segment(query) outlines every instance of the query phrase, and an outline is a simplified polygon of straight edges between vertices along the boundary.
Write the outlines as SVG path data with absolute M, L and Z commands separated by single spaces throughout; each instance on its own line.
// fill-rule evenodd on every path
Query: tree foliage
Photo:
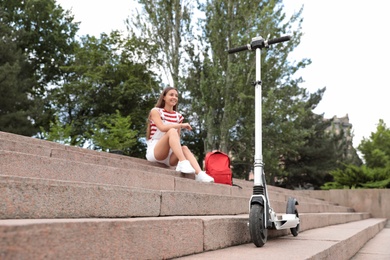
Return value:
M 329 122 L 325 121 L 322 115 L 313 114 L 305 118 L 300 127 L 302 129 L 307 129 L 312 130 L 308 136 L 306 136 L 304 145 L 300 146 L 294 153 L 288 153 L 282 156 L 282 161 L 283 175 L 278 178 L 276 184 L 288 188 L 295 188 L 299 187 L 304 188 L 319 188 L 325 181 L 330 179 L 330 170 L 336 169 L 338 166 L 337 162 L 338 158 L 338 151 L 335 143 L 339 140 L 334 140 L 331 135 L 328 134 L 326 130 L 329 126 Z M 323 88 L 322 93 L 326 90 Z
M 105 127 L 101 120 L 107 121 L 109 116 L 115 117 L 118 110 L 122 116 L 131 118 L 131 129 L 139 133 L 144 132 L 147 114 L 155 101 L 158 90 L 158 80 L 148 67 L 153 62 L 148 54 L 152 51 L 147 44 L 147 42 L 134 37 L 124 37 L 114 30 L 110 35 L 102 34 L 100 38 L 87 35 L 81 38 L 81 42 L 75 52 L 75 57 L 71 64 L 62 68 L 66 72 L 67 76 L 62 87 L 56 88 L 51 91 L 52 103 L 60 113 L 59 118 L 64 125 L 71 124 L 72 128 L 71 138 L 74 142 L 73 145 L 77 144 L 84 145 L 89 142 L 91 136 L 97 127 Z M 140 156 L 144 148 L 140 139 L 142 134 L 138 138 L 138 147 L 134 151 L 133 156 Z
M 187 0 L 175 0 L 171 1 L 165 0 L 137 0 L 142 6 L 142 11 L 135 16 L 133 20 L 128 20 L 128 25 L 133 31 L 137 31 L 143 39 L 148 39 L 150 43 L 155 44 L 159 51 L 156 60 L 158 66 L 164 70 L 168 80 L 172 80 L 171 85 L 181 90 L 179 82 L 180 78 L 180 73 L 182 71 L 184 51 L 186 46 L 192 38 L 191 25 L 191 19 L 193 7 L 193 1 Z
M 129 116 L 125 117 L 121 116 L 120 112 L 116 109 L 116 115 L 110 116 L 105 120 L 101 117 L 101 125 L 97 124 L 95 129 L 93 129 L 91 139 L 95 146 L 105 151 L 119 151 L 123 154 L 128 155 L 133 147 L 137 142 L 137 131 L 131 129 L 131 117 Z
M 322 189 L 339 188 L 390 188 L 390 130 L 382 119 L 380 119 L 375 133 L 371 133 L 370 138 L 363 138 L 363 141 L 359 144 L 358 148 L 361 152 L 366 163 L 365 165 L 359 166 L 351 164 L 345 164 L 343 168 L 332 171 L 333 181 L 326 183 Z
M 370 138 L 364 138 L 358 147 L 358 148 L 362 153 L 367 166 L 371 168 L 382 168 L 386 166 L 390 161 L 390 130 L 382 119 L 380 119 L 375 133 L 371 133 Z
M 290 188 L 310 188 L 318 189 L 326 182 L 332 181 L 331 171 L 338 169 L 344 164 L 350 164 L 358 167 L 362 164 L 361 160 L 352 146 L 351 124 L 340 124 L 339 120 L 335 118 L 330 119 L 326 119 L 321 115 L 317 115 L 313 113 L 311 117 L 307 117 L 301 126 L 303 129 L 312 128 L 315 130 L 307 137 L 304 145 L 297 149 L 297 154 L 292 156 L 288 155 L 284 156 L 284 176 L 278 180 L 278 185 L 284 186 Z
M 25 70 L 28 64 L 24 56 L 13 39 L 11 33 L 11 28 L 7 27 L 4 23 L 0 23 L 0 33 L 2 36 L 0 43 L 0 93 L 2 93 L 0 96 L 0 130 L 2 131 L 16 133 L 24 135 L 30 135 L 34 133 L 31 129 L 32 123 L 29 119 L 31 111 L 34 111 L 34 104 L 33 100 L 29 99 L 29 95 L 33 87 L 33 82 L 30 77 L 26 75 Z
M 227 49 L 248 44 L 256 36 L 273 38 L 288 34 L 292 36 L 292 40 L 262 50 L 261 66 L 262 78 L 263 155 L 267 181 L 282 180 L 285 186 L 291 187 L 310 182 L 316 187 L 329 177 L 329 171 L 335 168 L 336 162 L 348 163 L 350 159 L 342 157 L 348 147 L 349 143 L 324 133 L 326 126 L 321 115 L 315 115 L 312 111 L 321 100 L 325 88 L 312 93 L 301 87 L 302 78 L 295 76 L 297 71 L 309 65 L 311 61 L 305 58 L 299 61 L 290 61 L 289 54 L 301 43 L 301 10 L 287 18 L 281 0 L 260 0 L 250 1 L 214 0 L 200 1 L 196 11 L 192 1 L 184 0 L 137 0 L 143 9 L 135 16 L 129 18 L 129 35 L 125 36 L 116 31 L 96 37 L 87 35 L 75 40 L 78 27 L 69 11 L 65 11 L 52 0 L 0 1 L 0 30 L 2 37 L 0 44 L 0 90 L 3 94 L 0 98 L 0 130 L 34 136 L 41 129 L 40 136 L 72 145 L 87 146 L 97 149 L 122 149 L 129 156 L 144 157 L 145 146 L 143 140 L 147 114 L 154 105 L 163 84 L 157 76 L 163 69 L 171 84 L 178 88 L 181 95 L 180 110 L 191 123 L 194 131 L 184 132 L 183 140 L 198 157 L 200 163 L 207 151 L 218 149 L 231 155 L 235 177 L 245 178 L 253 167 L 255 122 L 254 113 L 255 98 L 253 84 L 255 77 L 255 53 L 249 51 L 228 56 Z M 369 174 L 368 182 L 360 185 L 385 185 L 387 172 L 379 170 L 388 166 L 389 150 L 380 144 L 387 142 L 386 136 L 375 136 L 375 142 L 365 142 L 361 147 L 368 165 L 375 168 L 360 169 L 353 166 L 345 166 L 349 173 Z M 199 13 L 205 15 L 196 23 Z M 351 185 L 340 177 L 345 186 Z M 339 176 L 345 176 L 344 172 L 338 172 Z
M 59 120 L 59 116 L 56 114 L 54 118 L 54 121 L 50 121 L 49 130 L 50 131 L 46 131 L 42 126 L 39 133 L 39 137 L 46 140 L 63 144 L 72 145 L 70 144 L 76 145 L 80 145 L 76 143 L 75 142 L 71 137 L 72 129 L 71 124 L 62 125 L 64 124 Z
M 263 104 L 263 153 L 266 164 L 266 171 L 271 175 L 280 173 L 279 160 L 280 155 L 292 152 L 305 143 L 305 138 L 312 130 L 299 128 L 302 119 L 310 115 L 306 105 L 310 97 L 306 90 L 299 87 L 302 79 L 293 77 L 295 72 L 311 63 L 308 58 L 296 63 L 291 63 L 288 58 L 288 54 L 299 44 L 301 35 L 300 28 L 301 20 L 299 11 L 290 18 L 286 18 L 281 1 L 269 1 L 241 2 L 221 0 L 215 0 L 204 3 L 201 9 L 205 14 L 202 43 L 204 47 L 202 54 L 197 57 L 195 50 L 191 60 L 193 65 L 189 71 L 190 78 L 186 81 L 186 87 L 191 93 L 193 110 L 201 120 L 205 151 L 219 149 L 232 155 L 235 175 L 243 177 L 248 174 L 253 165 L 254 147 L 254 90 L 252 83 L 255 79 L 255 56 L 253 52 L 245 52 L 233 55 L 227 55 L 227 49 L 248 44 L 253 37 L 260 36 L 266 37 L 269 33 L 272 38 L 288 34 L 292 34 L 292 40 L 285 44 L 281 44 L 263 51 L 262 60 Z
M 78 24 L 73 22 L 73 16 L 56 4 L 54 0 L 34 0 L 16 1 L 0 0 L 0 29 L 2 34 L 1 51 L 5 55 L 0 57 L 0 66 L 3 74 L 0 82 L 2 93 L 9 93 L 5 102 L 0 102 L 0 130 L 26 135 L 34 135 L 42 125 L 47 126 L 53 114 L 47 99 L 47 91 L 50 86 L 60 81 L 63 75 L 60 67 L 66 64 L 73 51 Z M 14 105 L 9 103 L 13 101 Z

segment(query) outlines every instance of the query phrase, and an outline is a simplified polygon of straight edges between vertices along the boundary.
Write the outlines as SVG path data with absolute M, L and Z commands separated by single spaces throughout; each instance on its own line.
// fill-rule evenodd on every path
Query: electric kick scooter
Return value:
M 250 199 L 249 206 L 250 211 L 249 218 L 249 229 L 251 238 L 253 242 L 257 247 L 261 247 L 266 243 L 268 234 L 268 229 L 273 228 L 278 230 L 289 228 L 293 236 L 297 236 L 299 231 L 299 223 L 300 225 L 299 215 L 296 206 L 298 203 L 296 199 L 290 197 L 287 203 L 286 214 L 276 214 L 270 206 L 266 184 L 262 154 L 262 103 L 261 60 L 261 50 L 268 47 L 273 44 L 279 43 L 290 40 L 290 36 L 285 36 L 278 38 L 269 40 L 265 40 L 260 36 L 252 39 L 251 43 L 244 46 L 229 49 L 227 53 L 231 54 L 247 50 L 252 51 L 256 51 L 256 81 L 254 82 L 255 90 L 255 145 L 254 168 L 254 181 L 253 194 Z

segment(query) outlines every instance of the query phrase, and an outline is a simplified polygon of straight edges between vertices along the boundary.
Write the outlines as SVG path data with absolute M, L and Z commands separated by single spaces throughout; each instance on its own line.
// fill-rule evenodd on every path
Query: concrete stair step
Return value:
M 368 260 L 372 259 L 379 260 L 386 260 L 390 259 L 390 249 L 389 245 L 390 237 L 390 221 L 388 221 L 384 229 L 383 229 L 375 236 L 364 245 L 352 259 L 353 260 Z
M 258 248 L 253 244 L 250 243 L 218 250 L 176 258 L 177 259 L 195 259 L 199 260 L 206 259 L 259 259 L 260 254 L 262 259 L 319 259 L 333 259 L 338 260 L 351 259 L 367 242 L 378 234 L 384 227 L 387 220 L 370 218 L 363 220 L 308 230 L 301 233 L 296 237 L 286 236 L 270 239 L 262 248 Z M 387 258 L 390 254 L 384 254 Z M 369 258 L 372 259 L 380 259 L 378 258 Z
M 10 151 L 0 151 L 0 174 L 14 176 L 38 178 L 91 183 L 107 184 L 156 190 L 170 190 L 196 192 L 244 197 L 250 198 L 252 194 L 252 182 L 237 180 L 239 187 L 219 184 L 199 183 L 194 181 L 190 178 L 181 178 L 181 175 L 172 170 L 151 166 L 153 169 L 137 166 L 134 162 L 135 167 L 130 166 L 123 168 L 98 164 L 80 162 L 76 160 L 61 159 L 49 157 Z M 336 206 L 321 200 L 313 199 L 306 196 L 299 195 L 295 196 L 301 205 L 310 204 L 318 204 L 318 209 L 314 212 L 327 211 L 352 211 L 352 208 Z M 271 186 L 267 186 L 269 189 L 269 196 L 271 200 L 283 201 L 287 201 L 288 197 L 293 196 L 293 191 L 282 189 L 275 189 Z M 165 171 L 165 174 L 160 174 L 161 171 Z M 275 191 L 283 190 L 283 193 Z
M 277 243 L 296 244 L 300 247 L 322 248 L 322 252 L 316 251 L 313 258 L 350 259 L 350 250 L 339 245 L 361 244 L 353 239 L 361 234 L 374 234 L 376 226 L 381 228 L 383 219 L 370 219 L 370 213 L 356 212 L 351 208 L 332 203 L 322 193 L 312 197 L 310 192 L 289 190 L 268 185 L 270 203 L 275 212 L 284 213 L 288 197 L 295 197 L 299 202 L 298 209 L 301 221 L 299 237 L 293 237 L 288 230 L 269 230 L 269 240 L 263 248 L 257 248 L 251 243 L 247 225 L 249 199 L 252 194 L 253 182 L 235 179 L 233 182 L 241 187 L 195 182 L 193 177 L 175 172 L 173 168 L 151 163 L 146 160 L 69 146 L 38 139 L 0 132 L 0 202 L 0 252 L 0 259 L 61 259 L 65 258 L 76 259 L 118 258 L 133 259 L 163 259 L 179 257 L 208 257 L 208 254 L 250 245 L 259 252 Z M 338 236 L 328 238 L 326 229 L 318 232 L 319 239 L 312 239 L 309 233 L 334 225 L 346 225 L 347 222 L 355 225 L 341 229 L 342 233 L 337 229 Z M 290 254 L 283 258 L 294 258 L 292 252 L 301 252 L 295 249 L 285 250 L 285 246 L 281 244 L 278 249 Z M 231 259 L 252 257 L 243 255 L 232 257 L 234 252 L 224 257 L 218 254 L 217 258 Z M 335 256 L 333 249 L 340 252 L 341 257 Z M 278 254 L 271 254 L 271 259 L 277 259 Z M 362 231 L 357 231 L 355 227 L 360 227 Z
M 0 131 L 0 150 L 20 152 L 23 153 L 31 153 L 37 155 L 60 158 L 68 158 L 72 160 L 76 159 L 79 160 L 84 160 L 89 163 L 98 163 L 101 157 L 120 160 L 130 161 L 142 164 L 153 165 L 162 168 L 169 168 L 157 163 L 150 163 L 143 159 L 119 155 L 117 154 L 104 152 L 72 146 L 60 144 L 55 142 L 29 137 L 3 132 Z M 115 163 L 119 162 L 114 160 Z
M 73 162 L 80 162 L 119 168 L 129 168 L 153 172 L 157 171 L 160 173 L 190 178 L 194 179 L 193 175 L 182 174 L 175 172 L 173 167 L 168 167 L 164 165 L 156 163 L 151 163 L 143 159 L 124 156 L 104 152 L 100 152 L 82 148 L 63 145 L 43 140 L 31 138 L 27 139 L 24 137 L 20 138 L 19 135 L 17 139 L 22 139 L 19 141 L 2 139 L 1 131 L 0 133 L 0 150 L 4 151 L 13 152 L 51 158 L 61 159 Z M 30 139 L 34 140 L 33 143 Z M 24 141 L 30 141 L 28 142 L 22 142 Z
M 248 199 L 244 197 L 219 195 L 215 194 L 195 193 L 186 191 L 166 190 L 152 190 L 114 185 L 94 184 L 82 182 L 63 181 L 47 179 L 19 177 L 0 175 L 0 201 L 4 201 L 0 206 L 0 218 L 4 219 L 15 218 L 76 218 L 99 217 L 113 218 L 118 217 L 176 216 L 185 215 L 208 215 L 239 214 L 248 213 Z
M 77 147 L 66 146 L 60 144 L 42 140 L 0 132 L 0 150 L 31 154 L 53 158 L 61 159 L 73 162 L 81 162 L 91 164 L 102 165 L 111 167 L 129 169 L 152 172 L 157 172 L 160 174 L 165 174 L 187 178 L 194 179 L 194 175 L 181 174 L 174 171 L 173 168 L 165 167 L 160 164 L 153 164 L 143 159 L 135 158 L 102 152 L 94 151 Z M 281 188 L 270 186 L 268 186 L 270 196 L 274 197 L 278 199 L 283 196 L 291 196 L 296 193 L 295 197 L 301 202 L 311 201 L 313 203 L 321 203 L 320 201 L 303 195 L 299 193 Z M 243 180 L 234 179 L 234 183 L 239 185 L 244 189 L 240 190 L 241 196 L 252 196 L 252 191 L 253 183 Z
M 160 164 L 151 163 L 143 159 L 124 156 L 75 147 L 60 144 L 44 140 L 16 135 L 0 131 L 0 150 L 34 155 L 44 157 L 60 159 L 73 162 L 81 162 L 89 164 L 100 165 L 111 167 L 151 172 L 185 178 L 194 179 L 194 175 L 183 174 L 175 172 L 173 167 L 166 167 Z M 301 203 L 307 202 L 318 203 L 332 204 L 332 203 L 302 195 L 301 191 L 293 191 L 268 185 L 269 196 L 279 200 L 285 200 L 290 196 L 294 196 Z M 243 188 L 239 190 L 239 196 L 252 196 L 253 182 L 244 180 L 234 179 L 234 183 Z M 150 188 L 148 185 L 141 188 Z
M 111 218 L 124 217 L 143 217 L 160 216 L 203 215 L 246 214 L 249 209 L 247 197 L 236 196 L 229 194 L 224 195 L 208 193 L 192 192 L 184 189 L 186 185 L 179 185 L 184 182 L 195 182 L 190 180 L 176 178 L 174 188 L 170 190 L 156 190 L 105 184 L 25 177 L 0 175 L 0 201 L 4 201 L 0 206 L 0 219 L 35 218 L 76 218 L 99 217 Z M 349 212 L 345 208 L 331 205 L 304 203 L 296 207 L 300 213 L 309 212 L 315 213 L 320 212 Z M 275 200 L 271 199 L 270 203 L 275 212 L 284 213 L 286 208 L 286 201 Z M 203 184 L 210 186 L 214 184 Z
M 301 232 L 296 238 L 290 235 L 280 237 L 279 231 L 270 230 L 269 235 L 270 239 L 263 248 L 255 248 L 250 242 L 249 231 L 247 225 L 249 215 L 223 216 L 184 216 L 110 219 L 105 218 L 71 219 L 14 219 L 0 220 L 0 259 L 166 259 L 190 255 L 190 259 L 251 259 L 248 254 L 254 255 L 258 259 L 260 251 L 263 258 L 269 256 L 273 259 L 283 259 L 277 257 L 283 253 L 284 259 L 291 259 L 296 254 L 301 260 L 313 255 L 328 256 L 337 250 L 344 256 L 353 256 L 355 248 L 360 248 L 365 241 L 374 236 L 384 225 L 385 219 L 367 219 L 368 213 L 322 213 L 320 214 L 302 214 Z M 346 224 L 322 228 L 315 228 L 323 225 L 331 225 L 342 221 L 356 221 Z M 323 216 L 326 222 L 318 221 L 318 216 Z M 311 227 L 308 223 L 315 223 L 315 227 Z M 236 250 L 242 250 L 237 255 Z M 226 249 L 218 250 L 217 249 L 231 247 Z M 245 244 L 237 247 L 231 246 Z M 212 250 L 217 250 L 200 254 Z

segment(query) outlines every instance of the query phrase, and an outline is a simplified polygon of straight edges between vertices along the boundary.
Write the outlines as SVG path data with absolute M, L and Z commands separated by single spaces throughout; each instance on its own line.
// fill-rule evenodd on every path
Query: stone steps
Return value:
M 38 219 L 0 220 L 0 259 L 129 259 L 167 259 L 194 254 L 191 259 L 237 259 L 222 254 L 223 250 L 235 250 L 232 246 L 250 243 L 249 231 L 247 227 L 248 215 L 227 216 L 185 216 L 109 219 L 105 218 L 69 219 Z M 347 237 L 358 228 L 360 233 L 367 234 L 371 237 L 379 230 L 384 220 L 378 219 L 365 219 L 370 215 L 363 213 L 324 213 L 320 214 L 327 221 L 318 221 L 318 214 L 307 214 L 301 215 L 302 223 L 302 231 L 296 238 L 291 235 L 286 236 L 287 231 L 269 230 L 269 240 L 263 248 L 256 248 L 257 254 L 261 253 L 262 257 L 273 255 L 275 242 L 279 245 L 279 250 L 285 252 L 284 256 L 300 254 L 300 250 L 289 248 L 291 243 L 310 249 L 314 241 L 323 243 L 327 246 L 335 245 L 340 236 Z M 211 252 L 217 258 L 200 258 L 208 254 L 198 254 L 206 251 L 219 250 Z M 348 222 L 345 227 L 341 229 L 331 225 Z M 251 259 L 242 254 L 241 259 Z M 250 244 L 245 246 L 254 249 L 254 245 Z M 333 232 L 327 232 L 326 229 L 333 229 Z M 324 235 L 332 235 L 331 239 Z M 228 247 L 232 248 L 220 250 L 219 249 Z M 308 223 L 314 223 L 313 227 Z
M 175 172 L 174 169 L 151 163 L 145 160 L 63 145 L 47 141 L 0 132 L 0 259 L 61 259 L 65 258 L 76 259 L 169 259 L 188 255 L 201 256 L 230 249 L 238 245 L 251 246 L 248 226 L 249 200 L 252 194 L 253 183 L 244 180 L 234 179 L 234 183 L 241 187 L 197 182 L 193 177 Z M 369 223 L 366 221 L 382 221 L 371 217 L 370 212 L 354 212 L 353 208 L 338 205 L 325 200 L 311 197 L 304 193 L 271 186 L 267 186 L 271 205 L 276 213 L 285 213 L 287 200 L 290 196 L 297 198 L 301 224 L 300 229 L 302 233 L 297 237 L 293 237 L 288 230 L 269 230 L 269 240 L 264 247 L 257 250 L 263 250 L 280 240 L 305 241 L 301 236 L 317 229 L 350 223 Z
M 32 154 L 55 159 L 59 159 L 73 162 L 79 162 L 96 165 L 100 165 L 128 170 L 144 172 L 155 172 L 159 174 L 167 174 L 165 175 L 194 179 L 194 175 L 180 174 L 169 168 L 163 167 L 159 164 L 153 164 L 142 159 L 116 155 L 103 152 L 99 152 L 81 148 L 61 145 L 56 143 L 20 136 L 15 137 L 19 141 L 9 140 L 12 135 L 0 131 L 0 151 L 16 152 L 26 154 Z M 269 196 L 278 200 L 287 200 L 289 196 L 295 195 L 299 202 L 323 203 L 320 200 L 307 197 L 293 191 L 271 186 L 268 186 L 269 192 Z M 238 185 L 244 189 L 232 189 L 233 192 L 240 196 L 246 196 L 249 198 L 252 194 L 252 182 L 234 179 L 234 183 Z M 199 185 L 191 185 L 184 187 L 186 191 L 191 190 L 195 192 Z M 214 185 L 211 189 L 213 193 L 217 191 L 225 190 L 223 193 L 227 190 L 218 188 Z M 140 188 L 151 188 L 149 184 Z M 204 192 L 206 186 L 202 186 L 202 192 Z M 143 180 L 139 183 L 145 183 Z
M 273 259 L 277 260 L 292 259 L 324 259 L 341 260 L 350 259 L 371 239 L 381 232 L 387 221 L 386 219 L 376 219 L 372 218 L 363 220 L 335 225 L 330 225 L 319 228 L 304 231 L 296 237 L 290 236 L 284 236 L 271 239 L 262 247 L 258 248 L 253 244 L 250 243 L 218 250 L 195 254 L 189 256 L 176 258 L 186 260 L 194 259 L 198 260 L 209 259 L 261 259 Z M 388 259 L 389 254 L 383 254 L 384 258 L 371 258 L 374 259 Z
M 80 182 L 131 187 L 154 190 L 164 190 L 221 195 L 226 196 L 243 197 L 249 199 L 252 193 L 252 183 L 239 180 L 234 180 L 243 188 L 219 184 L 199 183 L 187 178 L 182 178 L 174 171 L 170 169 L 163 169 L 153 166 L 149 166 L 154 170 L 144 169 L 135 162 L 133 167 L 121 168 L 110 166 L 81 162 L 77 160 L 62 159 L 10 151 L 0 151 L 0 174 L 17 177 L 24 177 L 73 182 Z M 333 212 L 344 211 L 348 212 L 354 210 L 350 208 L 339 206 L 316 199 L 309 198 L 304 196 L 296 196 L 301 205 L 301 212 Z M 270 205 L 278 212 L 284 212 L 286 204 L 278 202 L 286 202 L 291 195 L 288 190 L 282 192 L 275 192 L 270 185 L 269 194 L 271 201 L 275 201 Z M 166 171 L 166 174 L 160 174 L 160 170 Z M 247 211 L 237 213 L 247 213 Z
M 390 259 L 390 249 L 389 245 L 390 237 L 390 221 L 388 221 L 387 224 L 383 230 L 382 230 L 374 237 L 365 244 L 352 259 L 353 260 L 368 260 L 372 259 L 381 260 L 385 260 Z
M 237 196 L 185 191 L 183 188 L 168 190 L 155 190 L 109 184 L 106 184 L 26 177 L 0 175 L 0 201 L 3 201 L 0 208 L 0 219 L 19 218 L 72 218 L 103 217 L 107 218 L 124 217 L 139 217 L 197 215 L 232 215 L 249 213 L 248 198 Z M 303 203 L 297 207 L 301 213 L 308 212 L 312 213 L 329 212 L 349 212 L 349 208 L 325 204 Z M 276 212 L 285 213 L 286 202 L 282 200 L 271 200 L 271 206 Z M 183 179 L 177 182 L 195 182 Z

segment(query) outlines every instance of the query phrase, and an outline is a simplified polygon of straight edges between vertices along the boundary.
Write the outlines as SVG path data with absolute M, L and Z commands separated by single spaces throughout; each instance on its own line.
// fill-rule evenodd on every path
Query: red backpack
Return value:
M 217 150 L 214 150 L 214 151 L 207 153 L 205 159 L 205 170 L 207 174 L 214 178 L 214 182 L 217 183 L 232 185 L 232 172 L 230 168 L 230 159 L 228 155 L 224 153 Z

